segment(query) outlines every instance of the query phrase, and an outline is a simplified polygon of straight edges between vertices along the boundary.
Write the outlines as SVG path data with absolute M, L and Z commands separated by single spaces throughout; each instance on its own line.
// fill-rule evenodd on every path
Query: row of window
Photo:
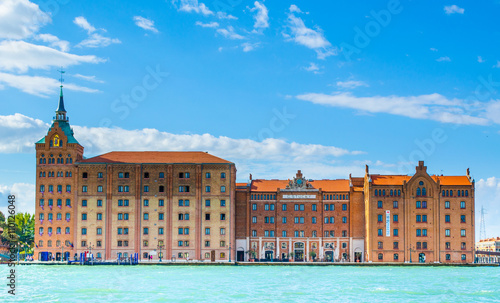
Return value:
M 457 196 L 460 197 L 468 197 L 469 193 L 468 190 L 456 190 Z M 442 197 L 453 197 L 454 195 L 454 191 L 452 190 L 443 190 L 442 193 Z
M 48 227 L 47 230 L 49 236 L 52 235 L 53 231 L 53 229 L 52 227 Z M 56 230 L 56 234 L 61 234 L 62 230 L 62 228 L 61 227 L 57 227 Z M 39 227 L 39 234 L 42 235 L 43 235 L 44 231 L 44 229 L 43 227 Z M 66 227 L 65 230 L 65 234 L 70 234 L 70 227 Z
M 38 247 L 43 247 L 44 244 L 43 240 L 39 240 L 38 245 Z M 68 240 L 65 241 L 65 246 L 67 247 L 71 246 L 71 242 Z M 47 247 L 52 247 L 52 240 L 48 240 L 47 243 Z M 56 242 L 56 247 L 61 247 L 61 242 L 62 241 L 58 240 Z
M 294 204 L 294 211 L 305 211 L 305 204 Z M 264 210 L 267 211 L 274 211 L 275 209 L 275 204 L 266 204 L 268 203 L 264 204 Z M 324 204 L 324 210 L 327 211 L 334 211 L 335 209 L 335 204 Z M 317 211 L 317 204 L 311 204 L 311 210 L 313 211 Z M 282 204 L 282 211 L 287 211 L 288 205 L 289 204 Z M 257 210 L 257 204 L 253 202 L 252 206 L 252 210 L 255 211 Z M 342 204 L 342 209 L 343 211 L 347 211 L 347 204 Z
M 251 200 L 276 200 L 276 194 L 251 194 Z
M 387 190 L 390 196 L 401 196 L 401 190 L 391 190 L 393 189 L 389 190 L 391 191 Z M 386 196 L 386 191 L 384 188 L 383 190 L 379 189 L 380 190 L 375 190 L 375 196 Z
M 56 164 L 56 159 L 54 158 L 40 158 L 39 160 L 39 164 L 47 164 L 48 161 L 48 164 Z M 73 163 L 73 159 L 71 158 L 66 158 L 65 160 L 62 158 L 57 158 L 57 164 L 71 164 Z
M 61 185 L 57 185 L 57 191 L 58 193 L 62 193 L 63 190 L 63 186 Z M 53 193 L 54 189 L 54 186 L 52 185 L 48 185 L 48 192 Z M 40 185 L 40 192 L 43 193 L 45 192 L 45 185 Z M 66 192 L 70 193 L 71 191 L 71 185 L 66 185 Z
M 178 206 L 185 207 L 191 206 L 190 205 L 190 200 L 185 200 L 181 199 L 183 200 L 178 200 Z M 118 206 L 129 206 L 129 200 L 127 199 L 119 199 L 117 202 Z M 143 200 L 143 204 L 144 208 L 149 206 L 149 202 L 148 198 Z M 158 200 L 158 204 L 159 208 L 164 206 L 164 202 L 163 198 Z M 210 207 L 211 205 L 211 201 L 212 200 L 209 199 L 205 200 L 205 207 Z M 220 206 L 225 208 L 226 204 L 226 200 L 220 200 Z M 88 205 L 88 201 L 86 200 L 82 200 L 82 207 L 87 207 Z M 102 200 L 97 200 L 97 205 L 98 207 L 102 207 Z M 42 198 L 40 202 L 41 204 L 39 205 L 43 206 L 43 200 Z M 49 205 L 53 205 L 51 204 L 50 203 L 51 199 L 49 199 Z M 67 206 L 68 204 L 68 200 L 70 204 L 69 198 L 67 201 Z
M 324 194 L 323 196 L 323 200 L 348 200 L 349 198 L 349 194 Z
M 40 199 L 39 202 L 39 206 L 43 208 L 45 205 L 45 201 L 44 199 Z M 66 206 L 71 207 L 71 199 L 66 199 L 65 204 Z M 57 206 L 60 207 L 62 206 L 62 199 L 57 199 Z M 53 199 L 48 199 L 48 205 L 49 207 L 53 206 Z
M 39 177 L 46 177 L 46 176 L 50 178 L 51 177 L 55 177 L 55 175 L 54 171 L 49 172 L 41 171 L 39 173 Z M 64 171 L 58 171 L 57 173 L 57 177 L 72 177 L 72 172 L 70 171 L 62 172 Z
M 275 231 L 273 230 L 265 230 L 264 232 L 264 236 L 267 237 L 275 237 Z M 305 232 L 306 231 L 300 231 L 296 230 L 295 232 L 294 230 L 294 237 L 306 237 Z M 335 231 L 324 231 L 324 237 L 335 237 Z M 282 230 L 281 237 L 288 237 L 288 234 L 286 230 Z M 311 233 L 311 237 L 317 237 L 317 231 L 313 230 Z M 252 230 L 252 237 L 257 237 L 257 230 Z M 347 230 L 343 230 L 342 233 L 342 237 L 347 237 Z
M 188 172 L 179 172 L 177 176 L 181 179 L 189 179 L 190 177 L 190 173 Z M 122 179 L 123 178 L 128 179 L 126 178 L 130 178 L 130 172 L 118 172 L 118 178 Z M 158 178 L 160 179 L 164 179 L 165 177 L 165 173 L 163 172 L 159 172 L 158 174 Z M 144 172 L 143 175 L 144 179 L 149 179 L 150 177 L 150 173 L 148 172 Z M 226 178 L 226 173 L 221 171 L 220 176 L 221 180 Z M 211 178 L 211 174 L 210 172 L 206 172 L 205 174 L 205 178 L 209 179 Z M 82 178 L 88 178 L 88 174 L 87 172 L 83 172 L 82 174 Z M 103 178 L 103 173 L 98 171 L 97 176 L 99 178 Z
M 428 234 L 427 229 L 416 229 L 416 236 L 419 237 L 427 237 Z M 449 229 L 445 229 L 445 235 L 446 237 L 450 237 L 451 235 L 451 230 Z M 460 233 L 461 237 L 465 237 L 466 235 L 466 230 L 462 228 Z M 398 236 L 399 234 L 399 232 L 397 228 L 393 229 L 393 236 Z M 382 229 L 378 229 L 378 236 L 383 236 L 384 234 L 384 230 Z
M 420 209 L 427 209 L 427 201 L 416 201 L 415 204 L 415 208 Z M 382 209 L 383 207 L 383 201 L 377 201 L 377 208 Z M 466 203 L 465 201 L 461 201 L 460 204 L 460 208 L 462 209 L 466 209 Z M 397 209 L 399 205 L 398 201 L 393 201 L 393 208 L 396 209 Z M 450 209 L 450 201 L 445 201 L 445 209 Z M 325 210 L 327 210 L 326 208 L 325 206 Z
M 48 213 L 47 216 L 47 220 L 52 221 L 53 219 L 53 215 L 52 213 Z M 61 213 L 57 213 L 56 215 L 56 219 L 58 220 L 62 220 L 62 215 Z M 70 213 L 66 213 L 65 219 L 69 222 L 71 216 Z M 40 213 L 39 216 L 39 220 L 42 221 L 44 220 L 44 213 Z

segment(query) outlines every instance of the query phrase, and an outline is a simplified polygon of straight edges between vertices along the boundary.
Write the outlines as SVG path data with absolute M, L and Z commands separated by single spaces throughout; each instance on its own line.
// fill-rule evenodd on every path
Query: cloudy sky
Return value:
M 368 164 L 372 173 L 412 174 L 419 159 L 424 161 L 432 174 L 463 175 L 468 167 L 476 181 L 477 231 L 479 235 L 479 208 L 486 208 L 487 236 L 500 236 L 500 178 L 498 159 L 500 132 L 500 42 L 497 18 L 500 8 L 498 1 L 484 1 L 479 5 L 463 1 L 303 1 L 184 0 L 132 1 L 2 0 L 0 6 L 0 209 L 4 209 L 8 192 L 17 193 L 20 211 L 33 211 L 35 174 L 34 142 L 44 136 L 57 106 L 60 68 L 65 70 L 64 90 L 66 106 L 76 137 L 85 148 L 86 157 L 114 150 L 197 150 L 206 151 L 235 162 L 238 169 L 238 181 L 246 181 L 250 172 L 256 178 L 289 178 L 300 168 L 308 179 L 344 178 L 364 175 L 364 165 Z

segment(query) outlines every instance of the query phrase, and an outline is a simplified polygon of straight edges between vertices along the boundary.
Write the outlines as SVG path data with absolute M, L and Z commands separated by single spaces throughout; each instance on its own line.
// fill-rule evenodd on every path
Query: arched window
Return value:
M 48 220 L 53 220 L 53 215 L 54 214 L 50 213 L 48 215 Z
M 445 190 L 442 191 L 442 196 L 445 197 Z
M 417 187 L 416 196 L 421 196 L 421 190 L 422 189 L 418 188 Z
M 453 197 L 453 190 L 450 190 L 450 196 Z
M 449 190 L 446 190 L 446 195 L 448 198 L 449 194 Z
M 375 196 L 378 196 L 378 190 L 375 190 Z
M 385 188 L 383 191 L 383 196 L 385 196 L 386 195 Z
M 468 197 L 468 190 L 465 190 L 465 196 Z
M 390 192 L 390 196 L 393 196 L 393 190 L 391 188 Z
M 427 195 L 426 190 L 425 186 L 424 188 L 423 186 L 422 192 L 422 196 L 426 196 Z
M 460 190 L 457 190 L 457 194 L 459 198 L 460 196 Z
M 398 196 L 401 196 L 401 190 L 398 190 Z

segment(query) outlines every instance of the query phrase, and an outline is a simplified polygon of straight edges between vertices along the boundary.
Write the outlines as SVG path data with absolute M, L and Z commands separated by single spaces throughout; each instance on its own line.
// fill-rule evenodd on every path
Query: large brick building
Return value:
M 83 158 L 83 148 L 75 138 L 67 118 L 61 90 L 60 102 L 53 123 L 46 136 L 36 143 L 37 175 L 35 241 L 37 245 L 35 259 L 60 258 L 62 253 L 65 260 L 83 252 L 92 252 L 97 259 L 110 260 L 128 257 L 137 252 L 144 259 L 173 258 L 222 261 L 230 259 L 230 244 L 234 243 L 235 191 L 236 170 L 233 163 L 203 152 L 112 152 L 88 159 Z
M 370 174 L 367 165 L 365 177 L 352 177 L 342 180 L 307 180 L 299 170 L 293 179 L 278 180 L 249 179 L 248 183 L 236 183 L 236 169 L 234 163 L 203 152 L 112 152 L 87 159 L 83 156 L 84 149 L 75 138 L 67 117 L 61 89 L 59 104 L 53 123 L 46 136 L 36 143 L 37 175 L 35 242 L 35 258 L 43 260 L 53 257 L 67 259 L 84 252 L 92 251 L 95 258 L 105 260 L 126 258 L 137 252 L 144 259 L 174 258 L 219 261 L 258 259 L 262 260 L 380 262 L 474 262 L 474 183 L 468 171 L 464 176 L 445 176 L 429 175 L 423 162 L 419 162 L 414 176 Z

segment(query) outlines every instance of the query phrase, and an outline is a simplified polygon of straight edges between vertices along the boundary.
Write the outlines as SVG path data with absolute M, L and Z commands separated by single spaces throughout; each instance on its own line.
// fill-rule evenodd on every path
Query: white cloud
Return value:
M 302 12 L 296 5 L 292 4 L 289 9 L 289 11 L 293 13 L 293 12 L 298 13 L 302 13 Z
M 246 42 L 248 43 L 244 43 L 242 44 L 243 50 L 244 52 L 248 52 L 252 51 L 260 45 L 260 43 L 250 43 Z
M 235 32 L 233 27 L 232 26 L 228 26 L 227 29 L 220 28 L 218 30 L 217 28 L 217 32 L 227 38 L 237 40 L 243 39 L 246 38 L 236 33 Z
M 7 216 L 8 204 L 8 195 L 15 195 L 15 201 L 16 213 L 27 212 L 33 214 L 35 213 L 35 191 L 36 189 L 34 184 L 22 183 L 15 183 L 11 185 L 6 185 L 0 184 L 0 210 L 3 214 Z
M 215 22 L 205 23 L 203 23 L 199 21 L 198 20 L 195 24 L 198 26 L 200 26 L 206 28 L 214 28 L 219 27 L 219 23 Z
M 449 15 L 452 14 L 458 13 L 459 14 L 464 14 L 464 9 L 459 7 L 456 5 L 452 5 L 448 6 L 445 6 L 444 9 L 445 13 Z
M 95 155 L 117 150 L 126 151 L 160 151 L 164 150 L 175 151 L 208 151 L 218 156 L 230 159 L 257 159 L 270 161 L 277 160 L 284 161 L 296 159 L 296 160 L 314 158 L 318 160 L 324 158 L 345 156 L 359 153 L 336 147 L 316 144 L 302 144 L 295 142 L 290 142 L 280 139 L 269 138 L 259 142 L 251 139 L 235 139 L 223 136 L 218 137 L 208 134 L 197 134 L 181 135 L 164 132 L 154 129 L 126 130 L 120 128 L 84 127 L 73 125 L 76 139 L 85 147 L 87 154 Z M 33 143 L 42 138 L 47 132 L 49 125 L 40 120 L 20 114 L 5 116 L 0 116 L 0 153 L 7 153 L 34 152 Z M 140 141 L 141 145 L 136 144 Z
M 13 115 L 0 116 L 0 153 L 29 153 L 34 152 L 34 143 L 43 137 L 47 132 L 48 128 L 50 125 L 38 119 L 31 118 L 21 114 L 17 113 Z
M 346 89 L 352 89 L 363 86 L 368 87 L 369 85 L 362 81 L 359 81 L 349 80 L 347 81 L 338 81 L 336 84 L 338 87 Z
M 198 0 L 173 0 L 172 3 L 177 6 L 178 6 L 178 10 L 181 11 L 190 13 L 195 12 L 193 13 L 201 14 L 206 16 L 215 14 L 203 3 L 199 3 Z
M 99 83 L 105 83 L 104 81 L 96 79 L 96 76 L 87 76 L 79 74 L 74 74 L 76 75 L 72 75 L 73 77 L 85 80 L 90 82 Z
M 56 79 L 44 77 L 36 76 L 20 75 L 16 75 L 5 73 L 0 72 L 0 82 L 29 94 L 41 97 L 47 97 L 51 95 L 57 94 L 60 84 Z M 74 84 L 68 83 L 64 85 L 65 89 L 76 91 L 91 93 L 96 93 L 101 91 L 89 88 L 76 85 Z
M 315 74 L 319 74 L 320 68 L 317 64 L 311 62 L 309 66 L 305 67 L 304 66 L 304 70 L 315 73 Z
M 27 0 L 2 0 L 0 3 L 0 38 L 9 39 L 22 39 L 27 38 L 38 32 L 39 28 L 46 24 L 51 22 L 50 16 L 40 10 L 39 6 Z
M 264 29 L 269 27 L 269 23 L 268 10 L 266 6 L 262 3 L 256 1 L 254 2 L 254 6 L 255 7 L 250 10 L 252 12 L 257 11 L 257 12 L 254 16 L 255 21 L 254 26 L 254 32 L 260 32 Z
M 494 66 L 493 64 L 493 68 L 500 68 L 500 61 L 497 60 L 497 62 Z
M 96 28 L 89 23 L 84 17 L 80 16 L 75 18 L 73 22 L 77 25 L 83 29 L 87 30 L 89 37 L 75 46 L 78 47 L 87 47 L 91 48 L 104 47 L 108 46 L 112 44 L 118 44 L 122 42 L 119 39 L 106 37 L 97 32 Z M 106 31 L 101 29 L 101 31 Z
M 336 55 L 337 51 L 325 37 L 320 27 L 313 29 L 306 27 L 302 19 L 294 15 L 298 8 L 293 5 L 289 8 L 290 12 L 288 15 L 287 24 L 290 33 L 285 33 L 283 34 L 287 41 L 293 41 L 308 48 L 315 50 L 319 59 L 324 59 L 329 56 Z
M 78 16 L 80 17 L 76 17 L 73 22 L 78 26 L 87 31 L 89 35 L 97 30 L 96 29 L 96 28 L 89 23 L 83 16 Z
M 105 60 L 92 55 L 85 55 L 83 56 L 65 53 L 49 47 L 33 44 L 22 41 L 0 41 L 0 69 L 10 71 L 26 72 L 30 69 L 48 69 L 51 67 L 65 67 L 73 65 L 77 65 L 83 63 L 100 63 L 105 61 Z
M 449 123 L 471 125 L 486 125 L 492 122 L 496 123 L 500 123 L 500 118 L 495 118 L 495 114 L 500 114 L 500 101 L 490 101 L 487 105 L 481 104 L 466 104 L 465 100 L 453 99 L 449 99 L 439 94 L 435 94 L 415 96 L 385 96 L 359 97 L 355 96 L 350 93 L 326 94 L 309 93 L 297 96 L 298 99 L 320 105 L 354 109 L 364 112 L 373 113 L 384 113 L 418 119 L 424 119 L 438 121 L 444 123 Z
M 238 18 L 232 15 L 228 14 L 225 12 L 220 11 L 216 13 L 217 17 L 218 18 L 222 20 L 223 19 L 233 20 L 237 20 Z
M 479 55 L 477 60 L 479 63 L 483 63 L 487 60 L 485 60 L 480 56 Z
M 451 60 L 448 56 L 445 56 L 441 57 L 435 60 L 438 62 L 450 62 Z
M 133 19 L 138 27 L 140 27 L 146 30 L 154 32 L 154 33 L 158 33 L 159 31 L 155 28 L 154 23 L 155 22 L 151 20 L 143 17 L 141 16 L 134 16 Z
M 50 44 L 49 45 L 49 46 L 58 48 L 63 52 L 68 52 L 69 50 L 69 42 L 67 41 L 61 40 L 57 37 L 53 35 L 49 34 L 40 34 L 35 37 L 35 40 L 42 41 Z
M 431 51 L 436 52 L 439 50 L 435 48 L 430 48 Z
M 87 47 L 91 48 L 104 47 L 108 46 L 112 44 L 118 44 L 122 42 L 118 39 L 105 37 L 100 34 L 96 33 L 94 33 L 89 36 L 90 37 L 77 44 L 76 47 Z

